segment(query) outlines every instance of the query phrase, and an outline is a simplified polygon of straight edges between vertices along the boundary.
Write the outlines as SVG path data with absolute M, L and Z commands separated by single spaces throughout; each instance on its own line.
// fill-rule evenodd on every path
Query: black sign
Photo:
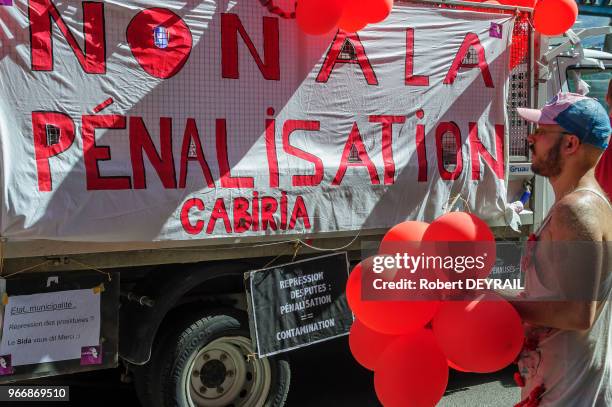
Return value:
M 521 271 L 521 260 L 523 253 L 525 242 L 515 241 L 502 241 L 500 242 L 496 242 L 496 261 L 492 268 L 489 279 L 496 279 L 504 281 L 511 280 L 521 279 L 524 277 Z
M 267 356 L 287 351 L 347 334 L 353 322 L 353 316 L 346 302 L 345 289 L 349 268 L 347 253 L 343 252 L 300 261 L 246 273 L 245 278 L 249 304 L 251 331 L 253 343 L 260 357 Z

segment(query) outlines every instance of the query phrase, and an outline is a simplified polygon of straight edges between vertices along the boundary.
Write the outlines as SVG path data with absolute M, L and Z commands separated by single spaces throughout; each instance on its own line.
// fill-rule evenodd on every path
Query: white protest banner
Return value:
M 10 296 L 5 306 L 0 347 L 0 355 L 11 355 L 12 367 L 37 363 L 50 362 L 82 358 L 82 348 L 99 346 L 100 328 L 100 293 L 94 289 L 74 290 L 28 295 Z
M 461 194 L 476 214 L 486 219 L 503 218 L 506 202 L 505 176 L 507 163 L 505 105 L 513 16 L 397 3 L 388 19 L 356 33 L 339 32 L 317 37 L 302 35 L 295 21 L 272 15 L 257 1 L 149 1 L 61 2 L 53 0 L 15 0 L 12 6 L 0 8 L 2 47 L 0 53 L 0 146 L 3 165 L 1 235 L 9 240 L 50 239 L 85 241 L 145 241 L 348 231 L 389 227 L 407 219 L 430 221 L 441 214 L 450 198 Z

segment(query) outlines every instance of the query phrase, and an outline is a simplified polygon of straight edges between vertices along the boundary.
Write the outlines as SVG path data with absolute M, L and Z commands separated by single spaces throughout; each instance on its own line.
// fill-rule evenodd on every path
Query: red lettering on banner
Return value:
M 287 228 L 288 201 L 287 194 L 284 190 L 281 194 L 280 206 L 281 216 L 281 223 L 280 227 L 282 230 L 286 230 Z
M 347 33 L 341 30 L 337 34 L 326 56 L 321 69 L 316 79 L 318 83 L 326 83 L 329 79 L 330 75 L 337 64 L 355 64 L 359 65 L 368 84 L 371 85 L 379 85 L 373 68 L 370 63 L 362 43 L 357 33 Z M 341 58 L 341 52 L 346 42 L 355 52 L 355 58 Z
M 495 137 L 494 141 L 495 147 L 495 159 L 484 146 L 478 136 L 478 127 L 476 123 L 469 123 L 469 136 L 472 171 L 472 180 L 481 180 L 480 161 L 481 156 L 500 180 L 505 178 L 504 151 L 504 125 L 495 125 Z
M 406 50 L 405 73 L 405 84 L 411 86 L 429 86 L 429 76 L 425 75 L 414 75 L 414 28 L 406 28 Z
M 58 10 L 51 0 L 30 0 L 28 11 L 31 41 L 31 67 L 33 71 L 53 71 L 53 45 L 51 20 L 55 21 L 57 26 L 75 55 L 79 63 L 85 72 L 91 74 L 106 74 L 106 52 L 105 35 L 104 6 L 102 2 L 82 2 L 84 24 L 83 22 L 84 52 L 80 47 L 74 36 L 60 15 Z
M 306 152 L 290 144 L 290 137 L 293 132 L 298 130 L 309 131 L 319 131 L 320 127 L 320 122 L 316 121 L 294 120 L 287 120 L 283 126 L 282 138 L 283 148 L 286 153 L 312 163 L 315 170 L 314 175 L 292 175 L 292 186 L 316 186 L 320 184 L 324 176 L 324 168 L 322 160 L 318 157 L 312 154 Z
M 462 171 L 462 167 L 463 163 L 462 159 L 461 140 L 461 132 L 458 126 L 453 122 L 441 122 L 436 129 L 436 142 L 437 160 L 438 168 L 441 178 L 445 180 L 454 180 L 458 179 Z M 456 167 L 453 172 L 449 172 L 444 166 L 443 151 L 443 136 L 448 133 L 451 133 L 454 137 L 455 147 Z
M 161 155 L 159 155 L 148 131 L 141 117 L 130 117 L 129 124 L 130 152 L 133 170 L 134 189 L 147 189 L 143 153 L 145 152 L 150 162 L 156 171 L 164 187 L 170 189 L 176 188 L 176 177 L 172 147 L 172 119 L 164 117 L 160 118 L 160 145 Z
M 216 221 L 219 219 L 223 220 L 226 232 L 231 234 L 232 230 L 231 225 L 227 212 L 223 198 L 218 198 L 216 201 L 209 220 L 206 231 L 207 234 L 212 234 L 215 228 Z
M 372 184 L 380 184 L 380 182 L 375 165 L 371 160 L 368 155 L 358 128 L 357 123 L 354 123 L 353 127 L 345 145 L 342 155 L 340 165 L 332 184 L 333 185 L 340 185 L 349 166 L 354 167 L 360 167 L 365 166 L 369 173 Z M 349 162 L 349 156 L 353 147 L 358 151 L 359 162 Z
M 216 138 L 217 158 L 220 174 L 220 183 L 223 188 L 254 188 L 254 177 L 231 177 L 227 146 L 227 140 L 226 119 L 216 119 Z
M 384 185 L 393 185 L 395 178 L 395 167 L 392 144 L 392 124 L 404 124 L 407 117 L 403 116 L 380 115 L 382 116 L 369 116 L 369 123 L 382 123 L 382 152 L 384 164 Z
M 253 193 L 252 208 L 252 227 L 253 231 L 258 231 L 259 229 L 259 205 L 258 192 L 254 191 Z
M 122 190 L 131 189 L 131 178 L 128 176 L 101 176 L 98 164 L 99 161 L 106 161 L 111 160 L 111 153 L 109 147 L 96 145 L 95 134 L 96 129 L 126 129 L 126 120 L 125 116 L 117 115 L 104 115 L 100 116 L 90 115 L 84 115 L 82 118 L 82 129 L 83 151 L 86 174 L 87 190 Z
M 266 125 L 265 140 L 266 152 L 268 161 L 269 175 L 269 182 L 270 188 L 279 188 L 279 173 L 277 155 L 276 149 L 275 128 L 275 119 L 266 119 Z
M 426 148 L 425 137 L 425 126 L 421 124 L 416 124 L 416 136 L 415 138 L 417 155 L 418 165 L 418 182 L 427 182 L 428 173 L 428 168 Z
M 221 13 L 221 20 L 222 62 L 222 78 L 239 79 L 238 33 L 240 35 L 257 65 L 264 78 L 268 80 L 280 81 L 279 23 L 278 18 L 268 17 L 263 17 L 263 36 L 264 58 L 265 62 L 262 61 L 251 39 L 247 33 L 238 15 L 229 13 Z
M 233 204 L 233 212 L 234 228 L 234 232 L 239 233 L 243 233 L 247 231 L 251 226 L 253 219 L 248 211 L 249 207 L 249 200 L 243 197 L 239 197 L 234 199 Z
M 253 200 L 243 197 L 234 198 L 232 202 L 233 208 L 232 214 L 233 222 L 231 222 L 226 207 L 226 201 L 222 198 L 216 199 L 211 215 L 206 226 L 206 234 L 214 234 L 217 220 L 222 219 L 226 233 L 244 233 L 250 230 L 255 231 L 260 230 L 259 208 L 255 211 L 255 207 L 262 207 L 261 216 L 261 230 L 265 232 L 269 228 L 275 231 L 279 229 L 274 216 L 278 207 L 278 202 L 276 198 L 265 196 L 260 201 L 257 192 L 253 192 Z M 187 199 L 182 205 L 179 216 L 182 227 L 185 232 L 192 235 L 201 234 L 206 223 L 203 212 L 205 207 L 204 200 L 197 198 Z M 311 229 L 312 225 L 305 202 L 304 197 L 297 195 L 294 203 L 288 225 L 284 228 L 288 230 L 294 230 L 300 220 L 305 229 Z M 253 213 L 249 213 L 249 206 L 252 205 Z M 287 203 L 287 197 L 285 192 L 285 206 Z
M 105 109 L 109 106 L 115 102 L 111 96 L 110 98 L 108 98 L 104 101 L 96 106 L 93 110 L 94 113 L 98 113 Z
M 290 230 L 294 229 L 298 218 L 302 219 L 303 224 L 305 229 L 310 229 L 311 226 L 308 213 L 303 199 L 301 196 L 297 196 L 292 213 L 289 225 Z
M 180 16 L 165 8 L 150 8 L 138 12 L 130 22 L 126 31 L 127 40 L 133 55 L 145 72 L 160 79 L 166 79 L 175 75 L 183 68 L 189 57 L 192 49 L 193 39 L 189 28 Z M 157 45 L 154 33 L 159 27 L 159 40 L 165 43 Z
M 181 209 L 180 218 L 183 228 L 187 233 L 192 235 L 199 234 L 203 230 L 204 224 L 204 220 L 197 220 L 195 224 L 191 224 L 189 217 L 190 209 L 195 208 L 200 211 L 204 211 L 204 204 L 202 200 L 197 198 L 189 199 L 183 204 Z
M 66 151 L 72 145 L 75 135 L 75 127 L 74 122 L 71 117 L 66 114 L 58 112 L 32 112 L 32 127 L 39 191 L 44 192 L 52 191 L 52 180 L 49 159 Z M 57 140 L 53 143 L 49 144 L 49 133 L 57 133 Z
M 277 201 L 273 197 L 265 196 L 261 199 L 261 230 L 267 230 L 269 224 L 271 229 L 275 231 L 278 229 L 277 224 L 274 218 L 278 205 Z
M 487 87 L 494 88 L 494 85 L 486 59 L 484 47 L 481 44 L 476 33 L 467 33 L 457 53 L 443 82 L 445 84 L 453 84 L 456 78 L 459 69 L 462 68 L 470 69 L 478 67 L 480 69 L 484 82 Z M 478 57 L 478 63 L 464 63 L 463 61 L 471 48 L 474 48 Z
M 188 118 L 186 125 L 182 144 L 181 153 L 179 184 L 179 188 L 185 188 L 188 169 L 188 165 L 190 161 L 197 161 L 199 164 L 208 187 L 213 189 L 215 186 L 214 181 L 210 169 L 206 160 L 205 159 L 199 134 L 196 122 L 194 118 Z M 195 157 L 190 155 L 190 151 L 192 144 L 194 147 Z

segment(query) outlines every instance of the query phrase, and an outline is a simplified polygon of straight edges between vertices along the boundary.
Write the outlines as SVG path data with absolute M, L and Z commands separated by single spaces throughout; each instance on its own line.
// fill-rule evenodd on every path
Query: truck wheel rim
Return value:
M 184 382 L 189 405 L 194 406 L 219 407 L 236 407 L 260 405 L 268 395 L 271 385 L 271 368 L 268 359 L 255 359 L 249 355 L 254 354 L 250 338 L 238 336 L 236 337 L 223 337 L 213 341 L 199 351 L 190 360 Z

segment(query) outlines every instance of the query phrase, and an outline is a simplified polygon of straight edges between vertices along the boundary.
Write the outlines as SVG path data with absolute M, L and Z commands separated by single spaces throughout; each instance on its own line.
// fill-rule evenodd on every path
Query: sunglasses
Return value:
M 548 133 L 564 135 L 569 135 L 574 134 L 566 131 L 547 130 L 542 128 L 541 128 L 537 128 L 530 134 L 533 136 L 538 136 L 543 135 Z

